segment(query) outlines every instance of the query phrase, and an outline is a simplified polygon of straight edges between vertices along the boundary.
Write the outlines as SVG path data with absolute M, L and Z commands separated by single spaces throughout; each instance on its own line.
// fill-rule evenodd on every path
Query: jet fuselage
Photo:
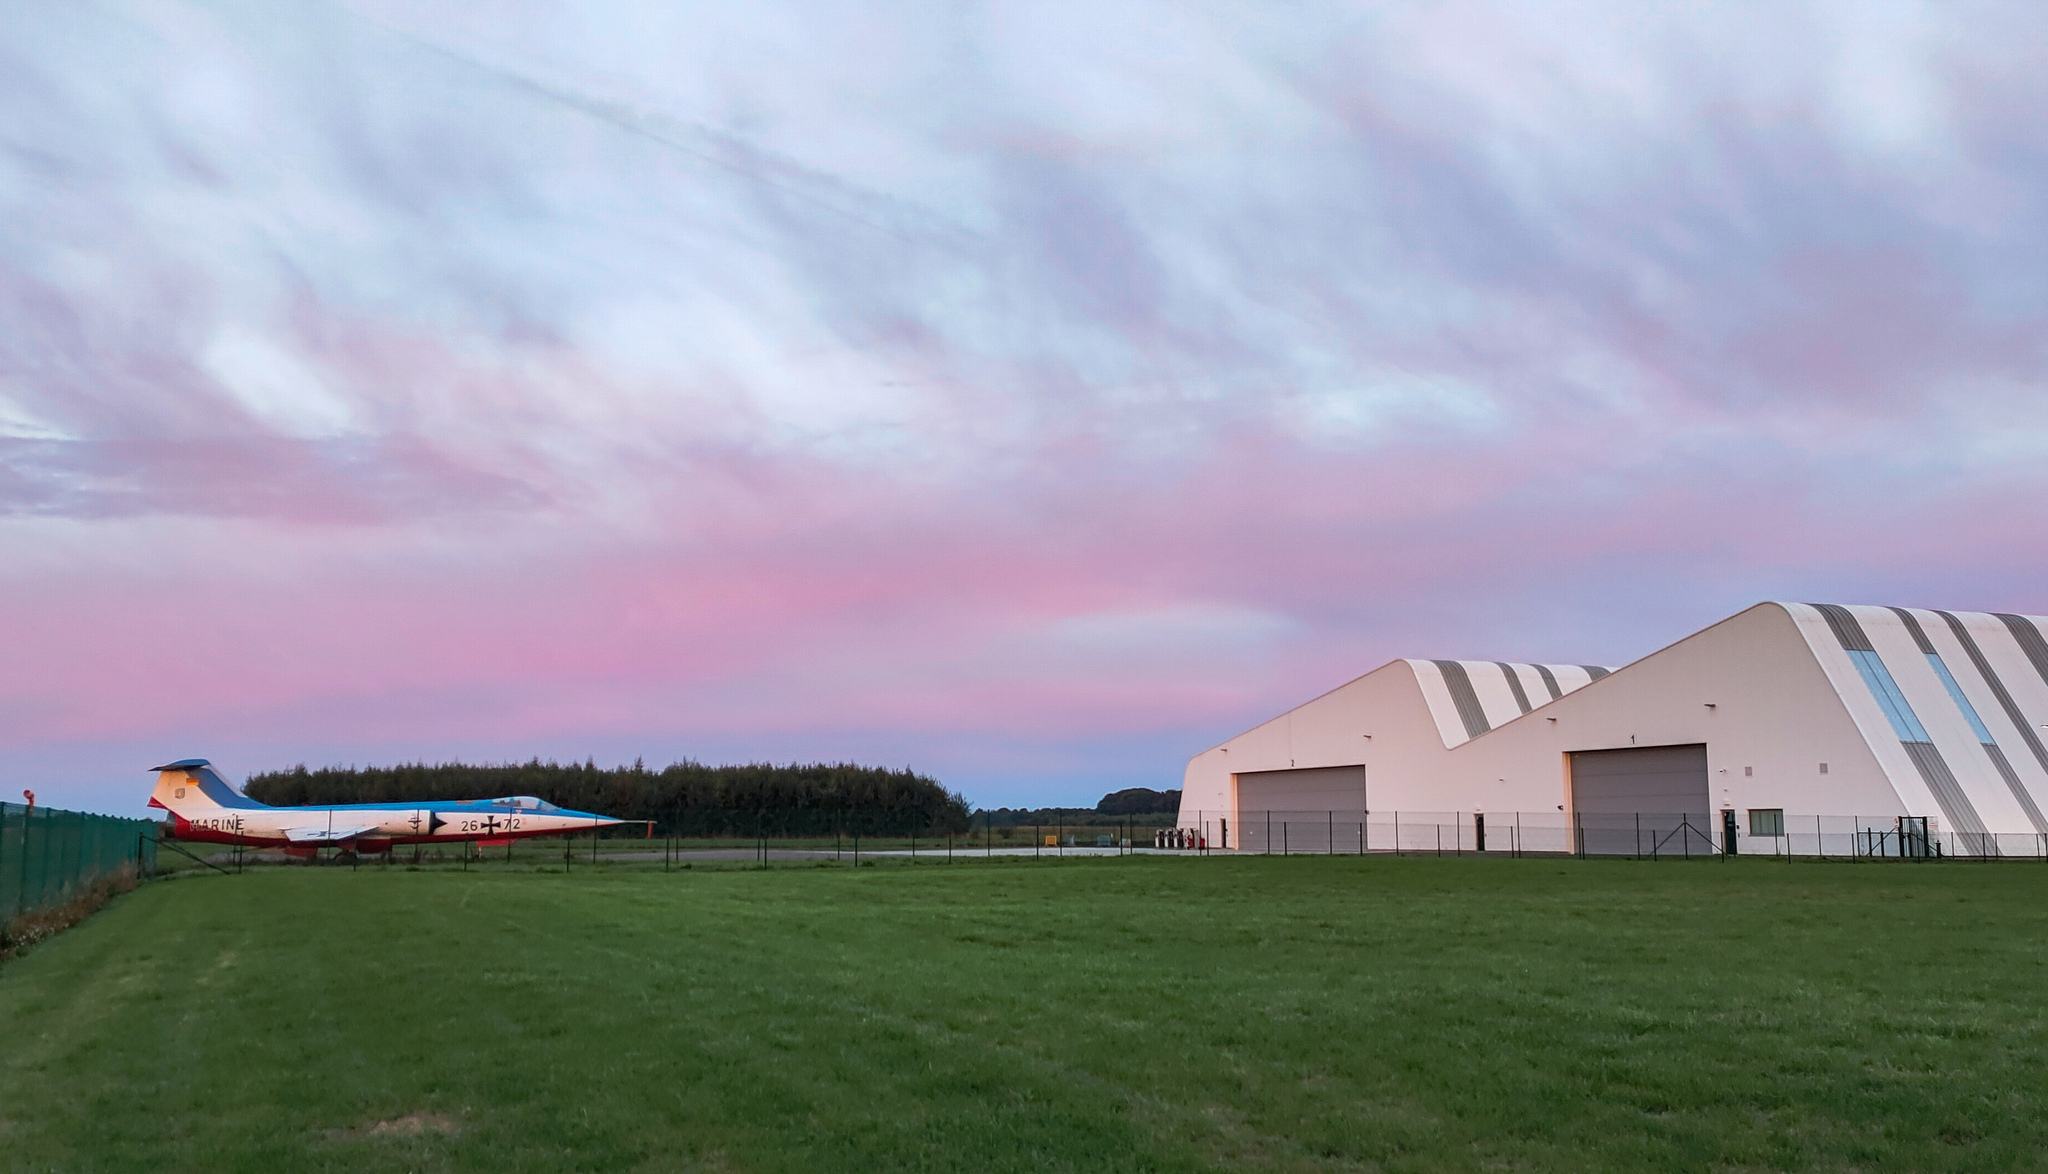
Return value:
M 227 785 L 205 759 L 186 759 L 157 768 L 159 779 L 149 805 L 170 812 L 176 839 L 264 847 L 304 848 L 341 845 L 375 853 L 396 844 L 510 839 L 581 832 L 621 823 L 615 818 L 561 808 L 529 795 L 480 800 L 292 807 L 272 807 L 243 796 Z

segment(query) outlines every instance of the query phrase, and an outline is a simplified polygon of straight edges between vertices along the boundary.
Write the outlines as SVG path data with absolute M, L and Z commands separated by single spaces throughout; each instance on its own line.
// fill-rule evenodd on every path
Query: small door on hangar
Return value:
M 1713 846 L 1707 748 L 1702 744 L 1571 752 L 1570 757 L 1571 794 L 1576 823 L 1581 830 L 1582 850 L 1590 854 L 1660 855 L 1711 852 Z
M 1253 851 L 1330 851 L 1333 845 L 1347 845 L 1364 834 L 1366 771 L 1362 765 L 1293 769 L 1240 773 L 1236 776 L 1240 827 L 1232 836 L 1232 846 Z

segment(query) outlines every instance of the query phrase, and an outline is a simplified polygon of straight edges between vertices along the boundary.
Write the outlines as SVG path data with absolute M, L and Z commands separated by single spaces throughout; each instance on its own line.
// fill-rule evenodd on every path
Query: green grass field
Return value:
M 531 871 L 276 869 L 157 882 L 0 971 L 0 1167 L 11 1170 L 1182 1170 L 2018 1170 L 2048 1165 L 2048 867 L 1350 858 L 1112 859 L 845 868 Z

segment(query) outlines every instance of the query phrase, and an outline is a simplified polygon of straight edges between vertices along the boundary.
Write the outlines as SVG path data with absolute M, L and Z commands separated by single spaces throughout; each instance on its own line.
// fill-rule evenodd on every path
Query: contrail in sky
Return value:
M 920 239 L 767 174 L 760 163 L 767 155 L 736 137 L 689 124 L 687 135 L 707 137 L 740 150 L 752 158 L 745 163 L 702 148 L 666 125 L 680 122 L 671 116 L 555 85 L 502 65 L 492 64 L 340 4 L 337 9 L 381 32 L 470 69 L 487 74 L 516 89 L 541 97 L 710 165 L 771 188 L 847 220 L 914 245 L 940 243 L 929 238 Z M 843 181 L 779 159 L 774 164 L 781 170 L 796 171 L 842 187 Z M 930 209 L 918 207 L 919 215 L 939 219 Z

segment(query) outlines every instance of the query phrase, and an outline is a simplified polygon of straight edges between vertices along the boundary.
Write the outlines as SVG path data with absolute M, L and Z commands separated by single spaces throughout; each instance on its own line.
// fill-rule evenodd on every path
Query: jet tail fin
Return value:
M 237 792 L 223 780 L 207 759 L 192 758 L 166 764 L 152 769 L 158 772 L 158 780 L 148 805 L 183 815 L 193 812 L 217 810 L 256 810 L 267 806 Z

